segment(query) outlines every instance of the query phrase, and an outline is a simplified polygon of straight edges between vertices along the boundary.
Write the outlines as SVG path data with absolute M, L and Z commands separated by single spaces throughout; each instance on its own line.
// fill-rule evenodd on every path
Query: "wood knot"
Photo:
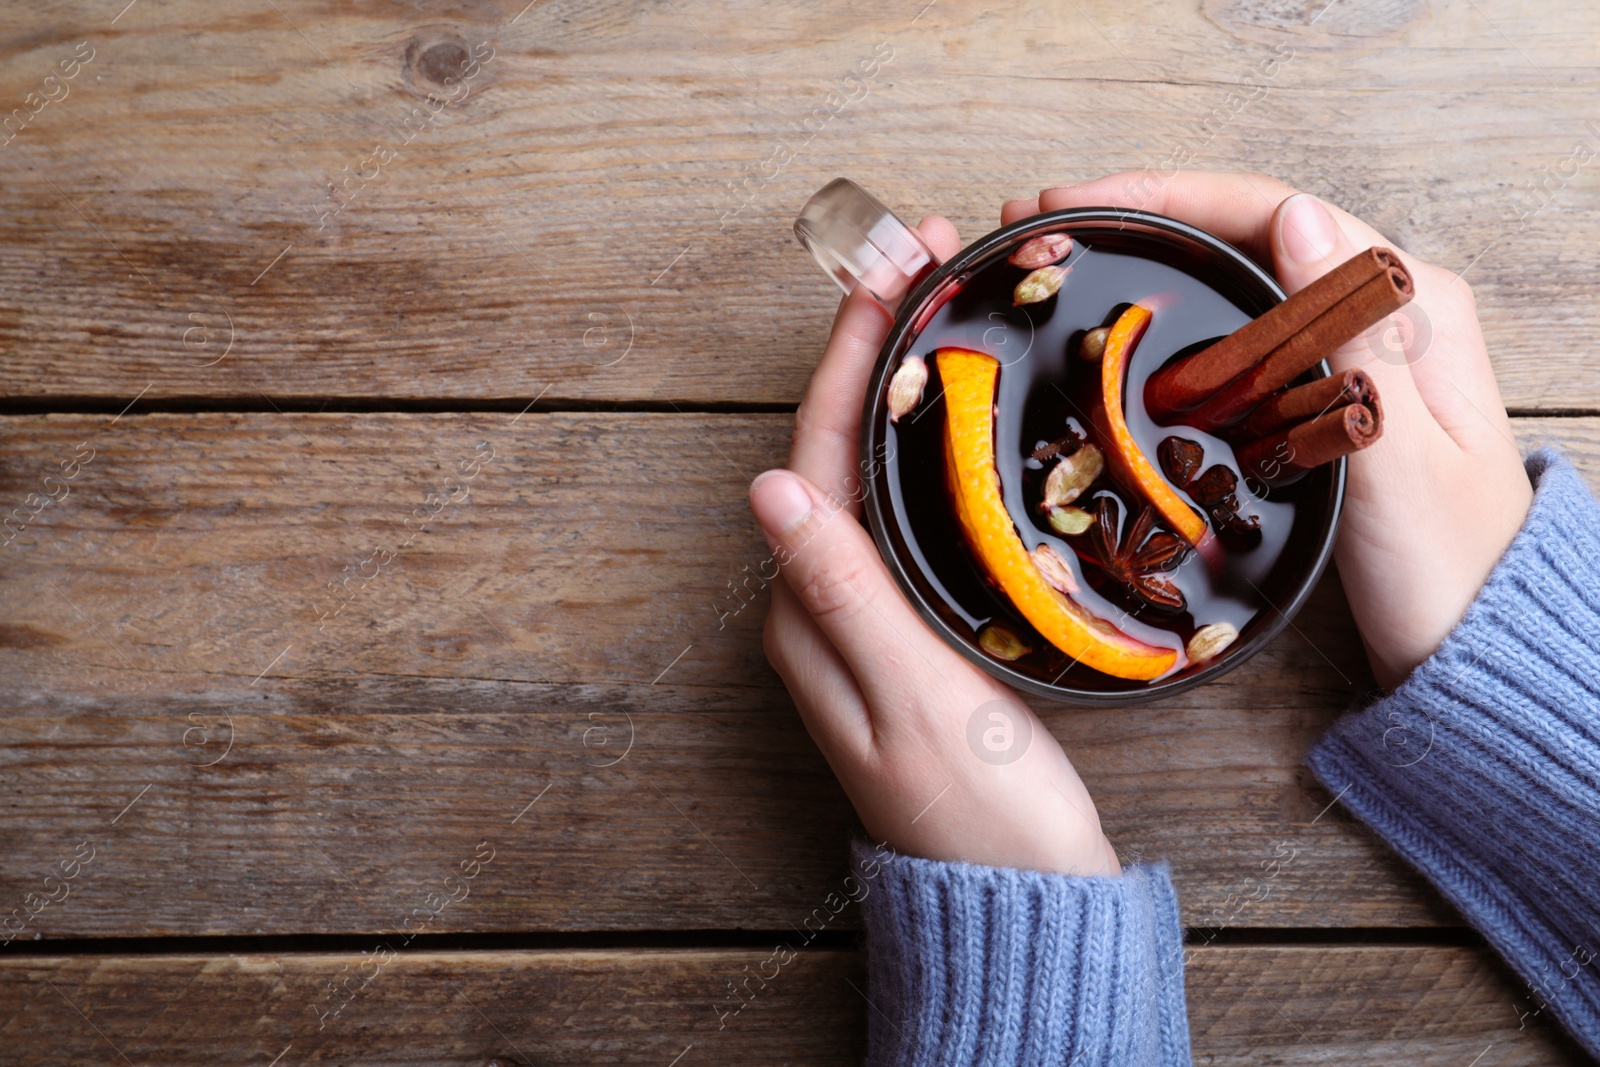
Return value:
M 426 80 L 442 86 L 447 79 L 452 79 L 466 69 L 471 55 L 464 45 L 455 41 L 446 41 L 435 44 L 423 51 L 417 62 L 416 69 Z
M 403 70 L 406 83 L 417 95 L 449 97 L 458 93 L 462 84 L 474 80 L 482 70 L 472 48 L 465 40 L 452 33 L 431 33 L 413 38 L 406 47 Z

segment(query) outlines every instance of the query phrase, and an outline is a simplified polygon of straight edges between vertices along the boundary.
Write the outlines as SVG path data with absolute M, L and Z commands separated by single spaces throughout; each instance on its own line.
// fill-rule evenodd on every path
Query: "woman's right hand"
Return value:
M 1366 223 L 1267 176 L 1184 172 L 1166 180 L 1151 172 L 1126 172 L 1082 184 L 1044 190 L 1037 199 L 1009 201 L 1001 214 L 1005 224 L 1047 210 L 1089 206 L 1140 208 L 1184 220 L 1234 244 L 1271 269 L 1288 292 L 1295 293 L 1357 252 L 1377 244 L 1396 249 L 1413 276 L 1416 294 L 1412 302 L 1331 357 L 1336 372 L 1359 367 L 1372 378 L 1384 403 L 1385 433 L 1375 445 L 1350 457 L 1346 503 L 1336 551 L 1338 569 L 1377 681 L 1392 688 L 1435 651 L 1462 617 L 1524 521 L 1533 495 L 1489 361 L 1471 291 L 1460 276 L 1407 255 Z
M 869 473 L 860 466 L 860 418 L 869 378 L 892 319 L 861 289 L 842 302 L 830 339 L 797 414 L 789 469 L 764 472 L 751 484 L 751 505 L 780 566 L 763 639 L 768 658 L 787 685 L 808 730 L 837 776 L 871 838 L 903 854 L 929 859 L 1080 875 L 1118 875 L 1121 866 L 1102 829 L 1091 797 L 1061 746 L 1014 691 L 969 662 L 930 630 L 897 587 L 859 516 Z M 933 217 L 919 227 L 931 250 L 945 259 L 961 247 L 952 224 Z

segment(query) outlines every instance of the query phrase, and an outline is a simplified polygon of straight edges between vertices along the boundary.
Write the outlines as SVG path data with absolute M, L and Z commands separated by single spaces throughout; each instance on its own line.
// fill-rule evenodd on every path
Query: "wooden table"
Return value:
M 1189 153 L 1198 167 L 1268 171 L 1363 215 L 1408 249 L 1465 273 L 1476 291 L 1504 394 L 1524 442 L 1557 441 L 1600 482 L 1600 310 L 1595 301 L 1600 9 L 1576 0 L 1525 8 L 1504 0 L 1194 0 L 1190 3 L 764 5 L 726 1 L 369 4 L 101 1 L 12 6 L 0 35 L 0 224 L 0 502 L 11 517 L 1 550 L 0 903 L 22 930 L 0 953 L 0 1058 L 9 1063 L 475 1064 L 494 1055 L 526 1063 L 844 1063 L 859 1059 L 869 1011 L 852 907 L 747 1004 L 733 990 L 841 884 L 851 811 L 759 649 L 765 598 L 729 611 L 764 548 L 743 503 L 746 480 L 785 455 L 793 411 L 826 334 L 836 295 L 788 234 L 804 196 L 838 173 L 855 177 L 911 217 L 940 210 L 971 239 L 994 225 L 1002 198 Z M 1299 763 L 1308 744 L 1370 683 L 1336 578 L 1330 575 L 1291 631 L 1225 680 L 1150 708 L 1040 711 L 1079 765 L 1124 856 L 1171 859 L 1195 952 L 1186 978 L 1197 1063 L 1573 1064 L 1583 1058 L 1451 909 L 1315 786 Z M 886 47 L 893 56 L 870 78 L 844 77 Z M 1263 861 L 1294 857 L 1263 883 Z

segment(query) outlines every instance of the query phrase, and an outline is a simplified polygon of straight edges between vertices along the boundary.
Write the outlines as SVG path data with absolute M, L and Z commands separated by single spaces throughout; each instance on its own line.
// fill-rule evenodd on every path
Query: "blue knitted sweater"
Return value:
M 1338 722 L 1310 753 L 1307 762 L 1328 789 L 1433 883 L 1510 963 L 1538 999 L 1591 1053 L 1600 1056 L 1600 576 L 1600 509 L 1570 465 L 1549 451 L 1527 461 L 1537 492 L 1528 520 L 1469 610 L 1436 653 L 1391 694 Z M 1178 906 L 1165 864 L 1129 866 L 1120 877 L 1075 877 L 886 855 L 857 843 L 855 865 L 874 888 L 863 900 L 870 982 L 868 1064 L 877 1067 L 1038 1064 L 1107 1067 L 1190 1065 Z

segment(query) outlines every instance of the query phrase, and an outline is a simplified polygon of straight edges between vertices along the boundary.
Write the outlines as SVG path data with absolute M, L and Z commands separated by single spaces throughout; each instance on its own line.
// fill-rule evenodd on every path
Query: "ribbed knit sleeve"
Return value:
M 1543 451 L 1527 461 L 1537 491 L 1529 518 L 1465 616 L 1434 655 L 1389 696 L 1339 721 L 1309 754 L 1308 764 L 1345 806 L 1426 875 L 1508 961 L 1535 995 L 1590 1053 L 1600 1058 L 1600 575 L 1600 509 L 1568 462 Z
M 1021 1064 L 1084 1067 L 1190 1067 L 1183 984 L 1182 934 L 1175 895 L 1166 866 L 1130 866 L 1119 877 L 1078 877 L 903 857 L 857 842 L 854 855 L 857 875 L 870 890 L 862 900 L 869 972 L 869 1067 L 997 1067 Z

